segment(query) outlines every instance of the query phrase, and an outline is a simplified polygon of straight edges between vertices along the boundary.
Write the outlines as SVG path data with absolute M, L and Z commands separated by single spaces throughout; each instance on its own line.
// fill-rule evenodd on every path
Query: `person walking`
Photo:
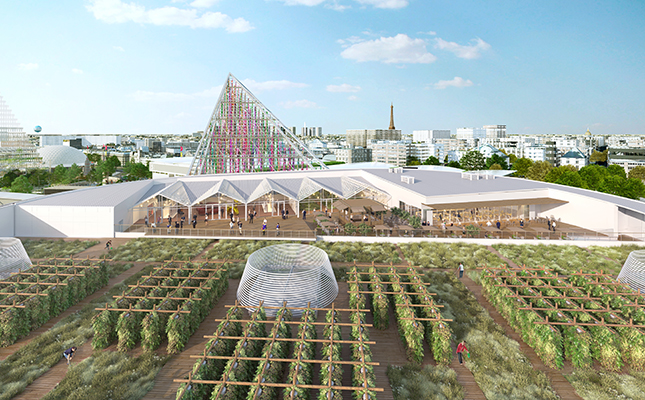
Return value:
M 265 236 L 266 236 L 266 234 L 267 224 L 266 219 L 265 219 L 262 226 L 262 235 Z
M 556 223 L 554 220 L 551 225 L 553 229 L 553 232 L 557 231 L 556 230 Z
M 234 224 L 233 220 L 232 219 L 229 223 L 229 227 L 232 231 Z
M 252 212 L 250 212 L 249 215 L 249 219 L 251 224 L 253 224 L 254 213 Z
M 193 218 L 192 225 L 194 230 L 196 228 L 197 220 L 196 218 Z
M 77 347 L 74 346 L 68 349 L 63 352 L 63 355 L 67 361 L 67 365 L 69 366 L 71 361 L 72 361 L 74 355 L 77 350 Z
M 242 235 L 242 227 L 243 225 L 241 221 L 239 221 L 238 224 L 239 234 Z
M 462 278 L 463 277 L 464 269 L 463 263 L 460 263 L 459 266 L 459 270 L 458 274 L 459 278 Z
M 303 214 L 302 212 L 303 216 L 303 220 L 306 220 L 306 212 L 307 214 L 306 210 L 303 210 Z
M 149 227 L 149 222 L 147 214 L 144 220 L 146 228 L 147 227 Z
M 457 352 L 458 360 L 460 365 L 464 365 L 463 364 L 464 361 L 463 356 L 464 351 L 469 358 L 469 352 L 466 346 L 466 341 L 464 340 L 458 344 L 457 348 Z
M 208 224 L 208 219 L 209 221 L 208 214 L 207 212 L 205 215 L 205 226 L 209 225 Z
M 112 244 L 111 240 L 109 240 L 106 242 L 106 246 L 105 248 L 106 250 L 110 250 L 111 248 L 111 244 Z
M 276 228 L 276 237 L 278 237 L 280 233 L 280 225 L 281 224 L 277 223 Z
M 286 213 L 286 219 L 288 219 L 289 214 L 289 210 L 287 208 L 285 215 Z
M 551 220 L 549 219 L 547 221 L 548 229 L 550 232 L 551 228 Z

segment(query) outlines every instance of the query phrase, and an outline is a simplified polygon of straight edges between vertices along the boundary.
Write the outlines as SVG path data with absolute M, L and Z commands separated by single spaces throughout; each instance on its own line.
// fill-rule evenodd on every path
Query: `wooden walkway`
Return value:
M 508 337 L 518 342 L 520 346 L 520 350 L 524 353 L 535 369 L 542 371 L 549 379 L 552 387 L 557 394 L 563 399 L 582 399 L 575 391 L 573 387 L 564 376 L 562 371 L 555 370 L 544 365 L 542 361 L 537 355 L 534 350 L 523 341 L 519 334 L 514 331 L 507 322 L 482 294 L 482 286 L 477 284 L 468 277 L 465 274 L 461 281 L 473 294 L 481 306 L 487 310 L 494 322 L 503 328 Z M 565 371 L 571 371 L 572 369 L 570 362 L 565 362 Z

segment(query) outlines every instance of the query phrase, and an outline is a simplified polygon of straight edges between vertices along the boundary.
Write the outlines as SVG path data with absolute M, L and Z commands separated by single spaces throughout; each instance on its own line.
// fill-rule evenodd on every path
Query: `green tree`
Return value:
M 518 159 L 518 158 L 515 154 L 511 154 L 507 156 L 509 157 L 509 163 L 512 164 L 514 164 Z
M 31 193 L 33 191 L 33 187 L 26 176 L 25 175 L 21 175 L 12 182 L 11 187 L 11 192 L 27 193 Z
M 77 165 L 74 163 L 71 167 L 67 169 L 63 182 L 66 184 L 72 183 L 78 181 L 82 174 L 82 168 Z
M 149 162 L 146 164 L 140 163 L 127 163 L 124 168 L 123 171 L 126 176 L 126 180 L 130 181 L 135 180 L 148 179 L 152 178 L 152 174 L 149 168 Z
M 486 163 L 483 155 L 479 151 L 473 150 L 463 155 L 460 161 L 462 168 L 466 170 L 482 170 L 486 168 Z
M 504 169 L 500 164 L 494 163 L 496 164 L 493 164 L 487 169 L 492 170 L 502 170 Z
M 90 162 L 95 163 L 101 161 L 101 155 L 97 153 L 90 153 L 92 154 L 87 154 L 87 157 Z
M 622 196 L 636 200 L 645 197 L 645 184 L 641 179 L 637 178 L 629 178 L 626 183 L 623 187 Z
M 429 156 L 423 163 L 423 165 L 441 165 L 440 160 L 433 156 Z
M 639 165 L 630 170 L 628 177 L 631 179 L 633 178 L 643 180 L 645 180 L 645 166 L 643 166 Z
M 67 170 L 62 164 L 55 167 L 51 174 L 51 182 L 54 184 L 59 184 L 64 182 L 67 172 Z
M 627 179 L 620 176 L 614 175 L 609 175 L 603 180 L 599 186 L 598 191 L 602 192 L 616 195 L 621 196 L 623 186 L 627 184 Z
M 544 179 L 544 181 L 552 183 L 555 183 L 562 174 L 567 171 L 572 171 L 577 172 L 577 168 L 571 165 L 563 165 L 565 166 L 560 166 L 552 169 L 548 172 Z
M 546 176 L 553 168 L 553 167 L 549 162 L 545 161 L 537 161 L 530 166 L 527 171 L 526 178 L 539 181 L 544 181 Z
M 590 157 L 589 162 L 594 163 L 605 163 L 607 162 L 608 154 L 608 150 L 602 151 L 604 152 L 599 152 L 594 150 Z
M 417 157 L 413 156 L 407 156 L 406 161 L 406 165 L 411 166 L 421 165 L 421 163 Z
M 527 175 L 529 168 L 533 165 L 533 161 L 531 159 L 525 158 L 520 158 L 516 160 L 516 161 L 512 163 L 512 167 L 516 172 L 515 171 L 515 176 L 524 177 Z
M 454 168 L 458 168 L 460 169 L 462 168 L 459 162 L 457 161 L 450 161 L 446 163 L 445 166 Z
M 584 180 L 580 175 L 578 171 L 565 170 L 558 178 L 554 183 L 569 186 L 581 188 L 587 188 L 586 182 Z
M 28 178 L 30 183 L 35 187 L 41 187 L 49 184 L 51 177 L 51 173 L 47 169 L 39 168 L 35 168 L 37 169 L 32 169 L 27 172 L 26 175 Z
M 504 170 L 508 169 L 508 165 L 506 161 L 506 158 L 497 154 L 493 154 L 490 158 L 486 159 L 486 168 L 488 169 L 492 169 L 491 166 L 495 164 L 499 165 L 501 168 L 498 169 L 504 169 Z
M 619 176 L 624 178 L 628 178 L 627 177 L 626 173 L 623 167 L 619 165 L 614 164 L 607 167 L 607 171 L 612 175 Z
M 597 191 L 600 185 L 605 178 L 610 175 L 606 168 L 598 165 L 590 165 L 583 167 L 579 170 L 579 174 L 586 184 L 587 188 Z
M 17 178 L 22 174 L 20 170 L 16 169 L 8 171 L 7 171 L 0 180 L 0 187 L 11 187 L 11 185 L 16 178 Z

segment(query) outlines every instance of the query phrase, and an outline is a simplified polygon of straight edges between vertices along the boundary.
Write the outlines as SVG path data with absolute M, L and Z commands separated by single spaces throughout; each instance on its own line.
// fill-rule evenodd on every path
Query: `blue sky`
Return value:
M 246 84 L 262 102 L 288 126 L 322 126 L 325 133 L 344 133 L 347 128 L 388 128 L 390 103 L 395 103 L 395 125 L 406 134 L 416 129 L 454 129 L 458 127 L 505 123 L 509 132 L 538 133 L 583 133 L 588 127 L 595 133 L 645 133 L 645 1 L 544 1 L 316 0 L 23 0 L 2 2 L 0 6 L 0 92 L 27 131 L 40 124 L 49 133 L 188 133 L 204 129 L 229 71 Z

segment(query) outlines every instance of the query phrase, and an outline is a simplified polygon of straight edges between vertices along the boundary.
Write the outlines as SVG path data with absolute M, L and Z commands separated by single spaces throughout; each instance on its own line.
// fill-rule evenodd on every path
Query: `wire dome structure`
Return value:
M 632 289 L 636 290 L 641 289 L 641 291 L 645 291 L 645 250 L 637 250 L 630 253 L 618 276 L 618 278 L 621 282 L 629 285 Z
M 334 301 L 338 294 L 338 286 L 328 257 L 326 252 L 314 246 L 297 244 L 279 244 L 260 249 L 251 254 L 248 259 L 237 292 L 237 300 L 244 306 L 258 305 L 261 300 L 265 306 L 280 307 L 286 301 L 288 307 L 299 307 L 306 308 L 309 302 L 311 307 L 318 308 L 326 307 Z M 266 312 L 266 316 L 275 316 L 277 310 L 268 308 Z M 298 310 L 293 310 L 294 316 L 299 316 L 302 312 Z
M 7 278 L 14 272 L 31 267 L 31 262 L 24 247 L 19 239 L 6 237 L 4 238 L 0 238 L 0 280 L 3 280 Z

